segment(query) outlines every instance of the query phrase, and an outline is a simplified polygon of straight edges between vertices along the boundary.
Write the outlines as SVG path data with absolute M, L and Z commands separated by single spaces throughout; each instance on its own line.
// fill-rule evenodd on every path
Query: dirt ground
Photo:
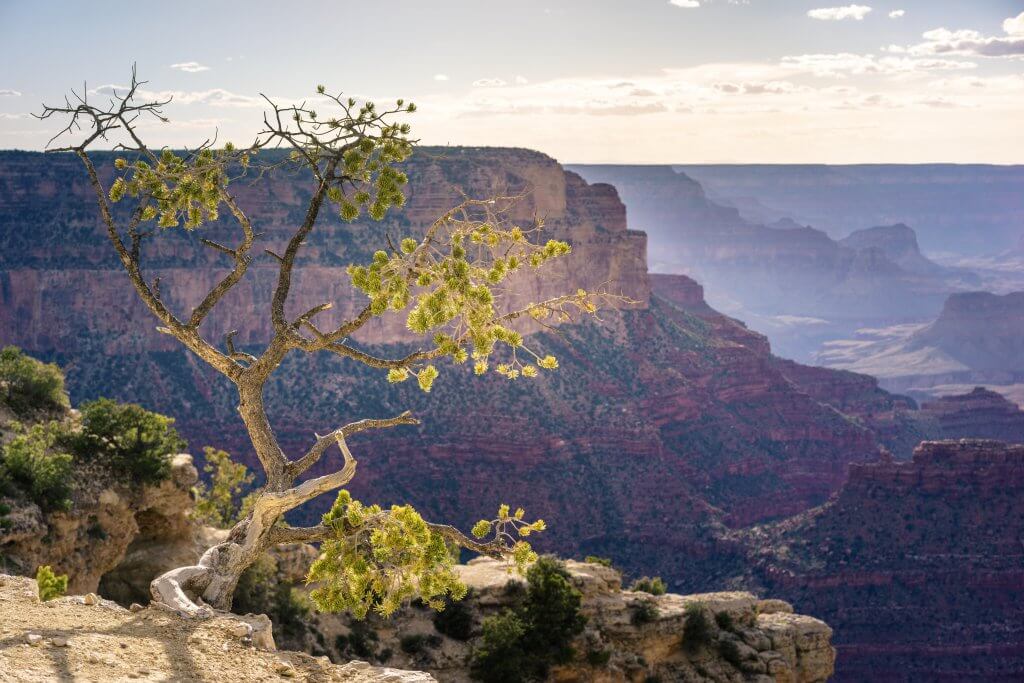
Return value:
M 187 620 L 169 612 L 151 607 L 131 611 L 109 601 L 75 596 L 68 596 L 40 604 L 33 579 L 0 575 L 0 683 L 156 681 L 204 681 L 227 683 L 258 681 L 338 681 L 348 683 L 425 683 L 436 680 L 426 673 L 377 668 L 359 661 L 335 666 L 324 657 L 316 658 L 301 653 L 266 651 L 254 647 L 244 622 L 224 615 L 205 620 Z

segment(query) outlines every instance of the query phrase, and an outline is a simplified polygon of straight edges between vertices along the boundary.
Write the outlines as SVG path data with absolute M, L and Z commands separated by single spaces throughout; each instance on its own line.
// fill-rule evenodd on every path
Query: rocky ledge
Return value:
M 29 578 L 0 575 L 0 679 L 7 683 L 40 683 L 59 680 L 109 681 L 136 680 L 165 681 L 266 681 L 288 679 L 313 682 L 378 683 L 427 683 L 436 679 L 426 673 L 374 667 L 362 661 L 340 665 L 331 664 L 326 657 L 317 658 L 294 652 L 276 652 L 265 617 L 237 617 L 223 613 L 203 622 L 189 621 L 155 607 L 127 609 L 91 594 L 63 597 L 40 604 L 35 581 Z
M 832 629 L 819 619 L 794 613 L 790 605 L 780 600 L 760 600 L 749 592 L 721 592 L 690 595 L 667 594 L 657 595 L 622 589 L 620 572 L 604 565 L 570 560 L 564 565 L 581 597 L 580 612 L 587 618 L 585 629 L 572 644 L 577 656 L 568 664 L 552 668 L 548 680 L 564 683 L 588 683 L 740 681 L 809 683 L 828 680 L 834 671 L 835 651 L 831 644 Z M 445 682 L 462 683 L 470 681 L 468 660 L 479 639 L 459 640 L 437 634 L 434 611 L 426 608 L 409 607 L 387 620 L 372 618 L 368 623 L 379 651 L 388 652 L 388 662 L 402 667 L 426 669 Z M 477 626 L 484 619 L 513 604 L 522 591 L 523 578 L 508 572 L 503 562 L 481 557 L 457 568 L 471 593 L 464 603 Z M 318 627 L 327 638 L 350 638 L 353 631 L 367 634 L 366 626 L 335 615 L 320 615 Z M 696 647 L 683 636 L 696 605 L 711 627 L 705 641 Z M 430 643 L 425 647 L 409 648 L 413 642 Z

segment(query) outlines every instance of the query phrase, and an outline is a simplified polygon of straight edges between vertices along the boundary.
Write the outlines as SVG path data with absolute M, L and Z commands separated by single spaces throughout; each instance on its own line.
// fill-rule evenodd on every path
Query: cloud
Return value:
M 194 61 L 184 62 L 170 65 L 170 68 L 189 73 L 196 73 L 210 70 L 210 67 L 204 65 Z
M 888 16 L 893 19 L 902 18 L 906 13 L 904 9 L 900 9 L 889 12 Z
M 524 85 L 529 83 L 529 80 L 523 76 L 517 75 L 514 79 L 514 83 L 517 85 Z
M 491 87 L 502 87 L 508 85 L 507 82 L 499 78 L 484 78 L 476 80 L 471 84 L 475 87 L 480 87 L 484 88 Z
M 1024 57 L 1024 11 L 1017 16 L 1008 18 L 1001 24 L 1006 36 L 987 36 L 978 31 L 970 29 L 951 30 L 944 28 L 933 29 L 922 34 L 923 42 L 903 48 L 898 47 L 890 48 L 890 51 L 903 52 L 914 55 L 936 55 L 947 54 L 977 56 L 997 58 L 1002 57 Z
M 448 75 L 439 73 L 440 74 L 435 74 L 433 78 L 436 81 L 446 81 L 450 80 Z
M 839 21 L 848 19 L 852 19 L 858 21 L 863 20 L 872 10 L 871 6 L 857 5 L 847 5 L 847 6 L 813 9 L 807 12 L 807 16 L 813 19 L 827 21 Z
M 1002 27 L 1005 33 L 1012 36 L 1017 36 L 1024 35 L 1024 12 L 1022 12 L 1015 17 L 1008 18 L 1002 23 Z
M 697 0 L 669 0 L 669 4 L 676 7 L 683 8 L 699 8 L 701 3 Z
M 19 91 L 11 89 L 0 89 L 0 97 L 6 96 L 13 97 L 19 97 L 23 94 Z
M 162 91 L 140 90 L 135 93 L 138 100 L 153 101 L 161 101 L 170 98 L 174 104 L 202 104 L 221 107 L 262 107 L 267 103 L 262 98 L 242 95 L 218 88 L 201 91 Z M 123 95 L 127 93 L 128 86 L 109 84 L 88 90 L 90 94 L 101 95 Z
M 873 55 L 860 55 L 852 53 L 826 53 L 824 54 L 809 54 L 784 57 L 780 65 L 824 77 L 845 77 L 851 75 L 877 74 L 882 75 L 910 74 L 917 72 L 970 69 L 975 68 L 976 64 L 972 62 L 935 58 L 887 57 L 878 58 Z

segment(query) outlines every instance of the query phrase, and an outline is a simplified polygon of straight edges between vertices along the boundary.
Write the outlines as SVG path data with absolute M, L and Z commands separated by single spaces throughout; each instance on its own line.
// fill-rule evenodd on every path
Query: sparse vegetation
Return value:
M 231 528 L 247 510 L 241 498 L 250 489 L 255 477 L 244 464 L 235 462 L 227 452 L 207 446 L 204 450 L 205 463 L 204 472 L 210 476 L 210 484 L 201 482 L 193 489 L 196 501 L 193 515 L 199 522 L 220 528 Z
M 720 611 L 715 614 L 715 619 L 716 623 L 720 629 L 731 632 L 734 631 L 735 627 L 734 621 L 732 615 L 726 611 Z
M 690 651 L 696 651 L 708 646 L 712 642 L 714 633 L 711 621 L 708 617 L 706 608 L 700 603 L 689 603 L 685 609 L 685 623 L 683 633 L 683 646 Z
M 587 555 L 584 560 L 587 563 L 595 564 L 607 567 L 613 567 L 612 560 L 609 558 L 601 557 L 592 555 Z
M 655 601 L 648 599 L 643 599 L 635 601 L 631 605 L 631 622 L 635 625 L 641 625 L 654 622 L 659 617 L 659 611 Z
M 56 575 L 49 565 L 43 565 L 37 568 L 36 576 L 36 580 L 38 588 L 38 596 L 41 602 L 45 602 L 62 596 L 66 593 L 68 584 L 68 575 Z
M 570 642 L 583 630 L 585 619 L 579 612 L 581 595 L 571 584 L 569 575 L 562 564 L 554 558 L 542 557 L 527 572 L 527 590 L 521 605 L 484 620 L 482 641 L 472 656 L 471 671 L 474 678 L 489 683 L 518 683 L 543 679 L 551 665 L 569 662 L 575 654 Z
M 62 450 L 61 443 L 66 433 L 65 427 L 59 422 L 48 422 L 31 426 L 13 438 L 0 452 L 0 483 L 24 492 L 29 498 L 45 511 L 70 509 L 71 504 L 73 457 Z
M 25 354 L 18 347 L 8 346 L 0 350 L 0 400 L 5 404 L 20 418 L 26 418 L 37 414 L 64 410 L 70 407 L 65 389 L 63 373 L 57 365 L 44 363 Z
M 136 483 L 155 484 L 167 478 L 171 472 L 169 456 L 185 449 L 186 444 L 173 427 L 174 419 L 147 410 L 136 404 L 124 404 L 104 398 L 84 403 L 81 407 L 81 431 L 68 434 L 66 440 L 71 452 L 84 461 L 92 460 Z
M 644 576 L 634 581 L 629 589 L 633 591 L 643 592 L 657 596 L 665 594 L 668 591 L 666 585 L 660 577 L 648 577 Z
M 612 654 L 611 650 L 604 649 L 602 650 L 589 650 L 586 655 L 586 660 L 589 665 L 596 668 L 602 668 L 606 666 L 610 660 Z
M 472 598 L 472 591 L 469 591 L 464 599 L 456 601 L 448 598 L 443 609 L 435 614 L 433 618 L 434 627 L 439 633 L 459 641 L 467 641 L 472 635 L 474 627 L 473 613 L 467 602 Z

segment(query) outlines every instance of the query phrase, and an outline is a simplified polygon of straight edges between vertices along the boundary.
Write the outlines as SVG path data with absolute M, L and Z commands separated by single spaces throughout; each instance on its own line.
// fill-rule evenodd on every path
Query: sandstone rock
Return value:
M 98 596 L 94 593 L 88 593 L 83 596 L 82 601 L 84 605 L 94 606 L 98 604 L 99 600 Z
M 63 648 L 68 646 L 69 642 L 67 638 L 62 636 L 56 636 L 51 639 L 51 642 L 54 647 Z
M 43 638 L 40 634 L 30 633 L 25 636 L 25 642 L 30 645 L 34 647 L 40 647 L 43 643 Z

